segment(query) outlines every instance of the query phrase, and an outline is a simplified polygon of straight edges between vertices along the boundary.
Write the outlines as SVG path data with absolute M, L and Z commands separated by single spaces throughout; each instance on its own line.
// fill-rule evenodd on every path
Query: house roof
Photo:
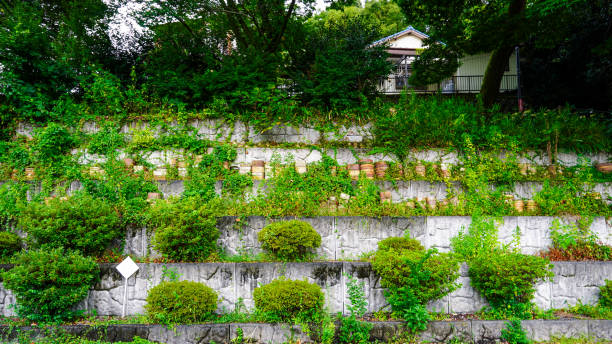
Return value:
M 374 46 L 383 43 L 400 37 L 409 34 L 413 34 L 418 37 L 422 39 L 429 38 L 429 35 L 426 34 L 418 30 L 411 26 L 408 26 L 407 28 L 401 31 L 373 42 L 370 46 Z

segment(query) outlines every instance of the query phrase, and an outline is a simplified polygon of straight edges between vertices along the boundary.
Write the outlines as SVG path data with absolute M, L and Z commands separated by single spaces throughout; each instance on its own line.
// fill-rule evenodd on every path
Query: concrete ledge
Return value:
M 348 301 L 346 275 L 352 276 L 363 283 L 369 312 L 376 312 L 387 307 L 384 291 L 380 284 L 380 278 L 372 270 L 370 263 L 366 262 L 337 262 L 289 263 L 206 263 L 162 264 L 139 264 L 140 270 L 128 280 L 127 315 L 143 314 L 148 291 L 161 282 L 164 267 L 172 269 L 179 275 L 179 279 L 201 282 L 213 288 L 218 294 L 220 299 L 218 312 L 233 310 L 240 299 L 248 309 L 254 308 L 253 293 L 254 289 L 282 276 L 290 279 L 305 280 L 320 286 L 325 294 L 326 307 L 331 312 L 348 313 Z M 612 277 L 612 262 L 554 262 L 554 279 L 537 284 L 533 302 L 542 309 L 561 308 L 576 305 L 579 301 L 588 304 L 595 304 L 599 297 L 599 287 L 605 284 L 605 279 Z M 121 314 L 123 295 L 123 280 L 115 268 L 116 264 L 101 264 L 101 279 L 90 291 L 87 298 L 79 304 L 77 308 L 96 312 L 98 315 L 117 316 Z M 428 305 L 429 310 L 448 313 L 475 313 L 487 304 L 478 292 L 471 287 L 466 264 L 460 268 L 460 276 L 456 282 L 463 284 L 458 290 Z M 0 285 L 0 311 L 2 315 L 9 316 L 14 315 L 11 304 L 15 303 L 14 295 Z M 594 331 L 599 328 L 594 325 Z
M 250 323 L 232 323 L 230 324 L 212 324 L 178 325 L 171 328 L 160 325 L 112 325 L 96 328 L 85 325 L 61 326 L 65 331 L 83 338 L 113 342 L 122 341 L 131 341 L 136 336 L 156 342 L 170 344 L 228 343 L 237 336 L 239 329 L 241 329 L 245 340 L 249 339 L 249 343 L 266 343 L 270 344 L 283 343 L 290 339 L 298 340 L 302 343 L 314 342 L 296 326 L 291 326 L 280 324 Z M 612 340 L 612 320 L 530 320 L 521 322 L 530 339 L 538 341 L 550 340 L 556 337 L 576 338 L 583 337 L 601 340 Z M 494 343 L 500 340 L 501 331 L 505 326 L 506 321 L 491 321 L 468 320 L 464 321 L 438 321 L 430 322 L 427 329 L 419 334 L 420 340 L 426 342 L 447 342 L 456 337 L 469 342 L 480 343 Z M 401 335 L 405 330 L 402 322 L 374 322 L 370 340 L 386 342 Z M 0 333 L 4 342 L 15 341 L 19 333 L 29 333 L 32 338 L 44 336 L 44 330 L 28 327 L 11 328 L 7 326 L 0 326 Z
M 316 254 L 325 259 L 357 259 L 364 254 L 376 250 L 379 241 L 389 237 L 408 235 L 418 240 L 427 248 L 436 248 L 443 252 L 450 251 L 450 239 L 458 234 L 462 228 L 467 229 L 472 219 L 468 216 L 424 216 L 402 217 L 326 216 L 297 218 L 310 223 L 322 238 L 322 243 Z M 257 237 L 257 233 L 270 222 L 296 218 L 292 217 L 270 219 L 262 216 L 251 216 L 241 220 L 242 227 L 236 226 L 237 217 L 227 216 L 218 219 L 217 226 L 220 232 L 218 244 L 229 255 L 247 252 L 255 254 L 263 251 Z M 556 217 L 540 216 L 508 216 L 502 218 L 503 222 L 499 228 L 499 240 L 504 243 L 511 243 L 518 227 L 520 230 L 520 248 L 523 253 L 533 254 L 546 249 L 551 245 L 550 228 Z M 153 232 L 144 228 L 131 228 L 126 234 L 124 252 L 131 255 L 158 257 L 159 255 L 150 245 Z M 604 217 L 595 217 L 590 228 L 604 244 L 612 245 L 612 222 Z M 574 222 L 576 218 L 559 218 L 564 223 Z

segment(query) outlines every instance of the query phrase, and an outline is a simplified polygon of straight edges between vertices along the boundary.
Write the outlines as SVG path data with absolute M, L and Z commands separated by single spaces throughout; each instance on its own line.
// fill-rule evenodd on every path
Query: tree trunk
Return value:
M 507 64 L 515 44 L 511 41 L 502 42 L 493 52 L 486 69 L 480 92 L 484 106 L 489 107 L 493 105 L 498 95 L 501 81 Z M 508 9 L 508 15 L 506 25 L 501 26 L 506 33 L 506 37 L 512 37 L 515 29 L 521 30 L 516 26 L 521 24 L 520 15 L 524 12 L 526 5 L 526 0 L 512 0 Z
M 500 47 L 493 51 L 486 69 L 480 92 L 483 104 L 487 108 L 493 105 L 498 95 L 501 81 L 514 47 L 510 46 L 505 47 Z

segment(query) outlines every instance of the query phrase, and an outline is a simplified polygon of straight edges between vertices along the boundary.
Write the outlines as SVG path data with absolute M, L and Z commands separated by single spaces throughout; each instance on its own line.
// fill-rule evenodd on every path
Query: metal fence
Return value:
M 417 93 L 436 93 L 438 92 L 446 94 L 473 93 L 479 93 L 483 79 L 483 75 L 467 76 L 454 76 L 445 80 L 438 84 L 434 84 L 422 87 L 415 87 L 409 84 L 409 76 L 392 75 L 388 77 L 380 80 L 378 90 L 384 94 L 398 94 L 405 90 L 412 90 Z M 503 75 L 500 86 L 500 92 L 517 91 L 517 75 Z

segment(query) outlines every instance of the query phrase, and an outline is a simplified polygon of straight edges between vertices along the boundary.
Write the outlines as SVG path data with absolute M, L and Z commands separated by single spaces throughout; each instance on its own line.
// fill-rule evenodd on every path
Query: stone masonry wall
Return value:
M 298 218 L 311 224 L 322 237 L 322 245 L 315 253 L 323 259 L 357 259 L 364 254 L 376 250 L 378 241 L 390 237 L 403 236 L 405 233 L 418 240 L 427 248 L 436 248 L 444 252 L 450 251 L 450 239 L 458 234 L 462 228 L 467 229 L 472 219 L 468 216 L 426 216 L 404 217 L 384 217 L 380 218 L 351 216 L 323 216 L 310 218 Z M 219 219 L 217 225 L 220 231 L 218 245 L 224 249 L 227 254 L 249 253 L 256 254 L 262 251 L 260 244 L 257 239 L 257 233 L 266 225 L 272 221 L 285 220 L 294 218 L 269 219 L 262 216 L 251 216 L 239 222 L 236 217 L 227 216 Z M 551 246 L 550 228 L 555 218 L 543 216 L 510 216 L 503 218 L 503 222 L 499 227 L 499 238 L 502 243 L 511 243 L 518 227 L 520 231 L 520 248 L 523 253 L 534 254 Z M 137 256 L 159 256 L 150 245 L 153 232 L 144 228 L 128 229 L 124 248 L 125 252 Z M 612 245 L 612 220 L 597 216 L 591 225 L 591 229 L 604 244 Z M 563 222 L 571 222 L 573 218 L 558 218 Z
M 181 264 L 139 264 L 140 271 L 128 281 L 128 304 L 127 311 L 130 315 L 143 313 L 148 290 L 161 282 L 163 267 L 173 269 L 180 274 L 180 280 L 190 280 L 205 283 L 216 291 L 220 298 L 219 310 L 231 311 L 240 299 L 247 308 L 253 308 L 252 292 L 255 288 L 268 283 L 281 276 L 291 279 L 305 279 L 322 287 L 326 297 L 326 308 L 332 312 L 347 312 L 348 301 L 345 274 L 353 276 L 364 283 L 366 296 L 369 305 L 368 310 L 372 312 L 382 309 L 387 305 L 377 276 L 368 262 L 316 262 L 312 263 L 215 263 Z M 598 287 L 604 284 L 605 279 L 612 277 L 612 262 L 555 262 L 553 271 L 555 275 L 552 281 L 546 281 L 538 283 L 534 302 L 543 309 L 558 308 L 575 305 L 579 301 L 589 304 L 596 304 L 598 297 Z M 98 315 L 120 315 L 122 310 L 123 288 L 123 281 L 113 264 L 102 264 L 101 269 L 101 279 L 90 292 L 88 297 L 80 304 L 79 309 L 96 310 Z M 486 305 L 485 301 L 470 285 L 466 265 L 461 267 L 461 277 L 457 280 L 463 286 L 451 294 L 430 304 L 428 308 L 441 312 L 476 312 Z M 0 287 L 0 309 L 5 316 L 12 315 L 12 311 L 9 307 L 14 301 L 14 295 Z

